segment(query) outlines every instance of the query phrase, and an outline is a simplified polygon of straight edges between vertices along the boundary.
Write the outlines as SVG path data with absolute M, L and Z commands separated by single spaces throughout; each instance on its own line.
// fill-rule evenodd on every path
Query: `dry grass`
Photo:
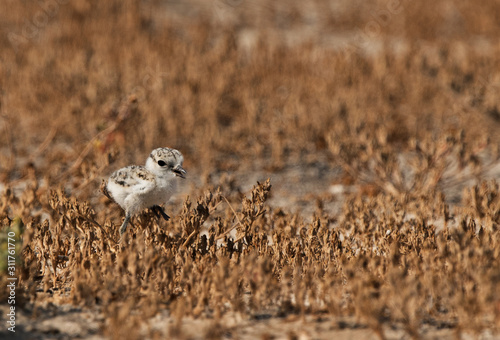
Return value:
M 18 272 L 18 306 L 33 312 L 49 303 L 73 305 L 102 315 L 99 334 L 112 338 L 193 338 L 182 325 L 185 320 L 210 320 L 197 338 L 238 337 L 238 322 L 228 323 L 228 316 L 240 320 L 267 318 L 328 319 L 336 327 L 365 326 L 383 339 L 394 326 L 412 338 L 425 337 L 426 326 L 450 328 L 455 334 L 497 332 L 500 325 L 500 194 L 498 181 L 500 46 L 489 42 L 498 39 L 500 7 L 493 1 L 484 0 L 482 7 L 446 1 L 405 4 L 401 12 L 389 16 L 372 38 L 383 47 L 377 52 L 355 37 L 354 43 L 330 45 L 331 36 L 340 32 L 362 32 L 386 4 L 377 2 L 357 7 L 340 2 L 336 9 L 319 0 L 310 5 L 222 0 L 208 5 L 195 2 L 192 8 L 161 1 L 74 1 L 54 6 L 44 22 L 39 5 L 16 1 L 1 15 L 0 112 L 0 216 L 2 235 L 12 226 L 20 231 Z M 182 150 L 191 179 L 188 197 L 178 197 L 175 217 L 166 224 L 147 212 L 137 217 L 122 243 L 118 243 L 122 212 L 97 191 L 102 179 L 119 166 L 143 162 L 150 150 L 162 145 Z M 277 174 L 290 167 L 320 167 L 341 168 L 343 175 L 334 183 L 324 183 L 324 191 L 300 198 L 317 202 L 315 212 L 307 217 L 269 204 L 273 183 L 264 178 L 250 190 L 243 190 L 248 172 Z M 151 326 L 151 321 L 160 316 L 171 321 L 161 331 Z M 340 183 L 351 194 L 333 195 L 327 187 Z M 39 23 L 31 32 L 25 20 Z M 2 261 L 1 285 L 7 282 Z M 7 300 L 6 291 L 0 291 L 0 300 Z M 334 211 L 328 208 L 331 203 L 342 207 Z M 290 329 L 289 339 L 300 335 Z

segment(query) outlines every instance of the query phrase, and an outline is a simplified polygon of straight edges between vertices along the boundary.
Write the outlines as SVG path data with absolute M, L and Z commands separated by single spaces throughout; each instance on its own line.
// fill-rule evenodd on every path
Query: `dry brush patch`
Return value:
M 499 260 L 499 192 L 497 183 L 485 183 L 471 189 L 466 198 L 467 212 L 447 216 L 442 199 L 431 196 L 402 200 L 384 193 L 369 199 L 357 197 L 347 201 L 336 223 L 325 213 L 319 213 L 311 223 L 305 223 L 299 218 L 265 206 L 265 201 L 271 187 L 268 181 L 254 187 L 248 197 L 244 197 L 233 217 L 224 216 L 217 210 L 222 200 L 220 192 L 208 192 L 194 203 L 186 199 L 182 211 L 167 227 L 160 227 L 152 214 L 143 214 L 134 221 L 134 226 L 119 243 L 116 226 L 107 221 L 104 227 L 95 221 L 95 214 L 89 206 L 68 198 L 62 191 L 51 192 L 48 198 L 52 223 L 33 220 L 23 227 L 22 274 L 19 284 L 20 293 L 26 303 L 41 302 L 57 295 L 74 304 L 91 308 L 100 307 L 105 317 L 106 335 L 134 338 L 140 334 L 140 324 L 163 309 L 169 310 L 170 316 L 180 322 L 184 317 L 209 318 L 217 322 L 229 312 L 250 316 L 319 315 L 337 317 L 353 315 L 383 337 L 385 324 L 399 324 L 411 337 L 419 337 L 422 324 L 430 324 L 479 333 L 485 329 L 498 329 L 500 296 L 497 288 L 500 272 L 496 264 Z M 25 198 L 4 195 L 2 199 L 12 206 L 22 205 Z M 2 231 L 9 227 L 8 217 L 3 215 Z M 174 324 L 169 331 L 180 336 L 179 326 Z M 478 191 L 488 198 L 477 202 Z M 229 236 L 227 230 L 236 228 L 236 236 Z
M 499 228 L 500 224 L 499 182 L 481 179 L 497 176 L 499 108 L 497 101 L 499 54 L 496 44 L 483 51 L 475 48 L 474 35 L 496 36 L 497 24 L 495 3 L 486 0 L 481 18 L 465 4 L 455 7 L 472 30 L 466 34 L 451 33 L 446 41 L 430 38 L 440 24 L 419 25 L 440 14 L 434 5 L 415 4 L 391 19 L 378 36 L 386 48 L 370 57 L 357 49 L 345 51 L 328 50 L 317 41 L 287 45 L 257 31 L 255 44 L 245 47 L 245 31 L 257 15 L 265 30 L 297 26 L 307 18 L 300 5 L 284 6 L 290 12 L 280 20 L 281 7 L 238 1 L 231 11 L 247 24 L 215 23 L 208 17 L 179 21 L 156 17 L 162 2 L 150 1 L 151 11 L 134 1 L 70 2 L 60 6 L 36 37 L 24 40 L 14 49 L 7 36 L 1 35 L 2 61 L 0 68 L 0 219 L 2 235 L 10 227 L 19 231 L 20 259 L 19 306 L 29 308 L 49 302 L 61 301 L 103 314 L 102 333 L 119 338 L 169 336 L 190 339 L 181 325 L 185 319 L 209 319 L 212 323 L 200 337 L 217 338 L 239 330 L 226 325 L 228 315 L 254 320 L 270 317 L 329 318 L 341 325 L 341 317 L 352 317 L 384 338 L 388 326 L 398 327 L 415 339 L 424 335 L 425 326 L 446 327 L 458 332 L 498 331 L 500 316 Z M 130 163 L 141 163 L 152 148 L 166 145 L 182 150 L 194 182 L 172 221 L 159 223 L 149 211 L 137 216 L 121 243 L 117 231 L 122 212 L 97 191 L 100 182 L 111 170 Z M 270 206 L 271 184 L 268 180 L 245 192 L 241 177 L 260 170 L 276 173 L 290 165 L 318 164 L 326 159 L 328 168 L 342 167 L 344 187 L 359 185 L 359 192 L 341 197 L 327 194 L 330 183 L 324 183 L 325 191 L 313 197 L 318 202 L 314 216 L 303 216 Z M 363 28 L 375 8 L 373 4 L 360 11 L 350 8 L 341 19 L 322 21 L 317 40 L 327 37 L 329 30 Z M 1 12 L 2 26 L 19 33 L 24 19 L 36 17 L 39 7 L 22 2 L 11 5 L 11 16 Z M 165 313 L 171 321 L 159 334 L 148 321 Z M 406 43 L 397 53 L 390 46 L 396 27 Z M 344 204 L 336 213 L 324 207 L 331 200 Z M 448 193 L 450 186 L 465 190 L 451 199 Z

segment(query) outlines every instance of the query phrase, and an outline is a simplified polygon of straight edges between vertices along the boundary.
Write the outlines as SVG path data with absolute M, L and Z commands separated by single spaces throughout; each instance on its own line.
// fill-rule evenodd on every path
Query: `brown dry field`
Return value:
M 50 339 L 500 339 L 500 23 L 500 5 L 496 0 L 468 1 L 264 1 L 260 0 L 164 1 L 8 0 L 0 14 L 0 233 L 0 338 Z M 121 242 L 118 233 L 124 212 L 100 192 L 101 183 L 112 171 L 129 164 L 143 164 L 152 148 L 167 146 L 182 151 L 189 176 L 165 208 L 172 220 L 160 222 L 149 210 L 136 216 Z M 9 294 L 8 235 L 15 234 L 16 334 L 8 331 Z

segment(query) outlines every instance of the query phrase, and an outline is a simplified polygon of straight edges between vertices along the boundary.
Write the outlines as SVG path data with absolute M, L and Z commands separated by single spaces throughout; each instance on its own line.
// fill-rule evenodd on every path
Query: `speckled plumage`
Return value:
M 147 182 L 151 182 L 155 180 L 155 176 L 143 166 L 131 165 L 114 172 L 110 177 L 110 180 L 114 181 L 119 185 L 126 187 L 130 187 L 139 183 L 139 181 L 143 180 Z
M 120 234 L 123 234 L 127 226 L 131 216 L 147 208 L 154 208 L 155 213 L 160 214 L 168 220 L 168 217 L 159 206 L 167 202 L 176 189 L 176 177 L 185 178 L 186 171 L 182 168 L 183 160 L 183 156 L 178 150 L 167 148 L 159 148 L 152 151 L 147 160 L 145 166 L 131 165 L 115 171 L 109 178 L 106 184 L 106 188 L 113 200 L 123 208 L 126 214 L 125 219 L 120 229 Z

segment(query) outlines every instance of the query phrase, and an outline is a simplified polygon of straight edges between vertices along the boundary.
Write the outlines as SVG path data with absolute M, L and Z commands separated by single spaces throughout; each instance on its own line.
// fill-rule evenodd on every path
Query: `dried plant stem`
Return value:
M 243 228 L 243 225 L 239 218 L 238 217 L 236 212 L 230 203 L 225 196 L 222 196 L 232 211 L 234 215 L 237 220 L 237 222 L 232 226 L 221 234 L 215 238 L 215 240 L 219 240 L 222 239 L 233 230 L 237 225 L 241 225 Z
M 60 177 L 63 177 L 72 172 L 80 166 L 85 158 L 92 149 L 95 141 L 103 139 L 103 137 L 108 135 L 116 130 L 119 126 L 130 114 L 130 104 L 136 101 L 135 97 L 130 97 L 127 101 L 121 108 L 120 112 L 116 118 L 111 124 L 110 126 L 95 135 L 86 145 L 75 161 L 70 167 L 70 168 L 63 173 Z

